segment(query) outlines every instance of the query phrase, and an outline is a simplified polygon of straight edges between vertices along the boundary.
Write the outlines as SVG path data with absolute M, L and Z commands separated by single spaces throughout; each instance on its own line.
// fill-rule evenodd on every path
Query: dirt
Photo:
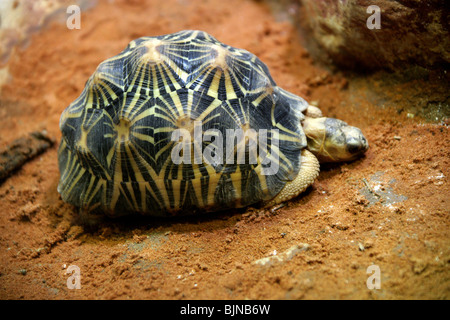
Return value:
M 0 149 L 29 132 L 46 130 L 58 142 L 61 136 L 58 125 L 61 112 L 80 94 L 87 79 L 101 61 L 118 53 L 135 37 L 166 34 L 184 29 L 200 29 L 208 32 L 224 43 L 249 50 L 259 56 L 268 66 L 276 82 L 282 87 L 319 105 L 325 115 L 339 118 L 361 128 L 369 141 L 370 147 L 365 157 L 350 163 L 322 166 L 319 178 L 305 193 L 282 206 L 267 210 L 250 208 L 186 218 L 162 219 L 139 217 L 108 220 L 95 227 L 88 227 L 79 222 L 77 209 L 62 202 L 56 189 L 59 177 L 56 145 L 26 164 L 0 185 L 0 299 L 446 299 L 450 298 L 449 176 L 450 136 L 447 120 L 431 122 L 403 110 L 402 93 L 413 90 L 419 95 L 427 80 L 415 80 L 411 83 L 385 86 L 396 103 L 376 103 L 371 88 L 381 89 L 382 73 L 371 76 L 332 73 L 315 62 L 301 45 L 296 28 L 287 20 L 275 18 L 263 2 L 229 0 L 191 1 L 118 1 L 101 1 L 93 8 L 82 13 L 81 29 L 69 30 L 64 23 L 56 22 L 32 36 L 27 47 L 15 50 L 8 61 L 9 81 L 2 87 L 0 113 Z M 70 289 L 67 281 L 73 267 L 78 266 L 81 289 Z M 380 288 L 372 287 L 372 278 L 374 268 L 380 272 Z

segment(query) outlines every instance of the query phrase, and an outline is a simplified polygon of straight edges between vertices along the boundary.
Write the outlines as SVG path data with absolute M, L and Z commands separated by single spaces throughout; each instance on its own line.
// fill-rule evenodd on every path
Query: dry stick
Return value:
M 382 196 L 375 191 L 373 189 L 369 184 L 369 183 L 364 177 L 362 180 L 369 192 L 373 194 L 376 197 L 380 199 L 381 197 Z
M 0 152 L 0 183 L 10 175 L 15 170 L 21 167 L 26 162 L 43 152 L 54 144 L 54 140 L 47 136 L 46 130 L 41 132 L 32 132 L 26 137 L 20 138 L 14 141 L 4 150 Z

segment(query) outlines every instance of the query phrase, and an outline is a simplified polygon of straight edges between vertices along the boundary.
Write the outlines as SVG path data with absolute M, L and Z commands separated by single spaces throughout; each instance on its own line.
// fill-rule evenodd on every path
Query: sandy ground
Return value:
M 325 115 L 339 118 L 361 128 L 368 139 L 370 148 L 365 157 L 352 163 L 322 166 L 320 177 L 304 194 L 275 210 L 246 209 L 195 217 L 165 220 L 142 217 L 107 221 L 92 230 L 79 223 L 77 209 L 62 202 L 56 189 L 59 177 L 56 145 L 24 166 L 0 185 L 0 299 L 450 299 L 449 175 L 450 141 L 448 121 L 429 122 L 406 111 L 401 105 L 405 92 L 413 91 L 417 95 L 435 83 L 421 80 L 383 85 L 383 73 L 368 77 L 331 73 L 316 64 L 300 44 L 299 36 L 290 21 L 276 19 L 263 3 L 250 1 L 183 1 L 118 1 L 113 4 L 104 0 L 82 15 L 81 30 L 68 30 L 65 24 L 55 23 L 33 36 L 28 46 L 14 52 L 8 63 L 11 80 L 2 87 L 0 111 L 0 149 L 15 139 L 32 131 L 46 129 L 58 142 L 61 137 L 58 126 L 60 114 L 81 92 L 87 79 L 101 61 L 118 53 L 134 38 L 170 33 L 184 29 L 200 29 L 211 33 L 222 42 L 254 52 L 268 65 L 275 80 L 281 87 L 318 103 Z M 66 271 L 73 265 L 79 267 L 81 290 L 68 289 Z M 369 267 L 378 269 L 381 281 L 379 289 L 368 289 L 367 280 L 372 274 Z M 388 92 L 395 100 L 374 99 L 372 88 Z

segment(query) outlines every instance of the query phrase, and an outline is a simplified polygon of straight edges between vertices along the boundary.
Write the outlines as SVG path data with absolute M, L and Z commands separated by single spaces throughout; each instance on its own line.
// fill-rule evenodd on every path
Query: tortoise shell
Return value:
M 101 212 L 115 216 L 133 213 L 165 216 L 242 207 L 267 201 L 279 193 L 287 181 L 294 179 L 300 168 L 300 151 L 306 147 L 306 138 L 301 127 L 302 113 L 309 105 L 303 99 L 287 92 L 276 85 L 266 65 L 252 53 L 223 44 L 207 33 L 199 31 L 184 31 L 155 37 L 144 37 L 134 40 L 119 54 L 101 63 L 87 82 L 82 94 L 64 110 L 60 122 L 62 140 L 57 154 L 61 176 L 58 188 L 63 200 L 89 212 Z

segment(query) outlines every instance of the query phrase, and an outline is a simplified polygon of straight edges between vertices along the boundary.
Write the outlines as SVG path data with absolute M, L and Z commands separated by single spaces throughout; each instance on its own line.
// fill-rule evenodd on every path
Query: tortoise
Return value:
M 84 215 L 90 217 L 108 216 L 115 217 L 133 213 L 156 216 L 174 216 L 250 206 L 272 206 L 296 197 L 312 184 L 320 170 L 319 162 L 350 161 L 362 155 L 368 148 L 368 143 L 361 131 L 338 119 L 323 117 L 320 109 L 307 103 L 304 99 L 277 86 L 265 64 L 252 53 L 221 43 L 208 33 L 195 30 L 188 30 L 154 37 L 142 37 L 130 42 L 121 53 L 102 62 L 88 80 L 80 96 L 63 111 L 60 121 L 62 137 L 58 152 L 58 163 L 61 174 L 58 191 L 64 201 L 80 208 Z

